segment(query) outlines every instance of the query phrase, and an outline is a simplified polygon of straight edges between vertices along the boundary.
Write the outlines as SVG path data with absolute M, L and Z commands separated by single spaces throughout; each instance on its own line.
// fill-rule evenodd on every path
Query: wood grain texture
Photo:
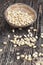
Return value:
M 8 65 L 11 65 L 11 64 L 9 63 L 11 59 L 12 60 L 12 65 L 24 65 L 23 61 L 22 60 L 18 60 L 16 59 L 16 54 L 15 54 L 16 52 L 15 52 L 15 49 L 10 41 L 10 43 L 8 38 L 7 35 L 8 36 L 8 33 L 11 36 L 11 39 L 13 39 L 13 35 L 17 33 L 20 34 L 21 33 L 22 34 L 22 32 L 21 31 L 18 33 L 18 29 L 16 29 L 16 33 L 12 33 L 11 29 L 12 30 L 12 28 L 10 28 L 10 26 L 7 23 L 5 23 L 6 22 L 3 16 L 3 12 L 10 5 L 14 3 L 24 3 L 29 5 L 32 7 L 37 11 L 38 8 L 38 5 L 37 5 L 38 3 L 37 2 L 38 0 L 7 0 L 7 3 L 6 3 L 6 0 L 0 0 L 0 22 L 2 22 L 2 23 L 0 23 L 0 25 L 3 25 L 0 27 L 0 48 L 2 48 L 3 49 L 3 52 L 0 53 L 0 65 L 7 65 L 7 62 L 5 62 L 9 60 Z M 18 47 L 16 48 L 16 50 L 18 49 L 18 51 L 22 52 L 21 51 L 23 52 L 24 51 L 28 53 L 29 52 L 32 56 L 35 51 L 37 51 L 37 52 L 43 52 L 43 48 L 40 47 L 40 44 L 43 43 L 43 39 L 40 39 L 36 42 L 36 45 L 37 47 L 34 50 L 33 48 L 28 48 L 26 46 L 21 47 L 20 48 Z M 28 61 L 26 61 L 26 65 L 35 65 L 32 60 L 32 62 L 28 62 Z M 23 32 L 27 34 L 27 30 L 29 27 L 27 27 L 27 28 L 23 29 Z M 8 42 L 8 44 L 7 45 L 5 45 L 3 43 L 5 41 L 5 42 Z M 37 24 L 35 23 L 34 28 L 36 28 L 36 26 L 35 25 Z M 10 49 L 13 49 L 11 52 Z M 3 24 L 4 24 L 4 27 Z M 10 1 L 8 2 L 8 1 Z M 42 4 L 43 5 L 43 3 Z M 4 28 L 4 30 L 3 29 Z M 12 51 L 14 51 L 12 52 Z M 40 0 L 41 1 L 41 0 Z M 43 1 L 43 0 L 42 0 Z M 43 7 L 43 6 L 42 6 Z M 43 17 L 42 17 L 43 18 Z M 43 21 L 43 20 L 42 20 Z M 3 22 L 4 22 L 4 23 Z M 42 29 L 43 29 L 43 28 Z M 16 60 L 16 61 L 15 60 Z M 19 63 L 20 62 L 20 63 Z

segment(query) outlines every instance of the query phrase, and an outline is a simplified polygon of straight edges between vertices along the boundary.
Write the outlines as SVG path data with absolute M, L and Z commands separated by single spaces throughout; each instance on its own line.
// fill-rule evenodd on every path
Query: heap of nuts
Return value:
M 21 58 L 22 59 L 24 59 L 30 61 L 32 60 L 32 58 L 31 54 L 27 55 L 28 54 L 21 54 L 20 56 L 18 52 L 17 59 L 17 60 Z
M 18 45 L 19 46 L 24 45 L 28 45 L 30 47 L 34 46 L 36 41 L 36 38 L 34 37 L 29 38 L 27 37 L 21 38 L 23 37 L 20 38 L 19 36 L 13 35 L 15 36 L 13 40 L 12 39 L 9 41 L 13 42 L 13 43 Z
M 14 38 L 9 40 L 12 42 L 13 42 L 13 43 L 18 45 L 19 46 L 23 45 L 21 46 L 26 45 L 27 45 L 27 46 L 36 48 L 35 44 L 37 39 L 38 38 L 35 38 L 33 34 L 30 30 L 31 29 L 28 29 L 28 33 L 26 35 L 25 33 L 21 34 L 17 35 L 19 34 L 14 34 L 13 37 Z M 14 33 L 14 30 L 13 31 Z
M 23 12 L 21 8 L 21 10 L 19 9 L 14 9 L 16 10 L 12 9 L 14 10 L 10 9 L 7 11 L 7 18 L 11 24 L 18 26 L 24 26 L 29 24 L 33 22 L 34 21 L 34 17 L 30 12 L 28 13 L 24 11 Z

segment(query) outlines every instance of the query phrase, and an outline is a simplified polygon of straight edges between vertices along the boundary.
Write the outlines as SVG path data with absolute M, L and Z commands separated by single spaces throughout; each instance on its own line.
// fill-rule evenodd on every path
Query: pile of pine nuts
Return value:
M 28 13 L 24 11 L 17 9 L 14 10 L 10 9 L 7 11 L 7 18 L 10 23 L 17 26 L 24 26 L 29 24 L 33 22 L 34 20 L 34 16 L 30 13 Z

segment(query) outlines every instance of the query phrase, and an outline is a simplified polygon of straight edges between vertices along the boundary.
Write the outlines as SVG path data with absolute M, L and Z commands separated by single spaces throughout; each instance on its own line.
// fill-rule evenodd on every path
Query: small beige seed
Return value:
M 11 42 L 15 44 L 15 41 L 14 40 L 10 40 Z
M 10 38 L 10 35 L 8 35 L 8 38 Z
M 0 52 L 2 52 L 2 49 L 0 49 Z
M 28 46 L 31 47 L 32 47 L 32 44 L 30 42 Z
M 43 44 L 41 44 L 41 47 L 43 47 Z
M 28 32 L 30 32 L 30 29 L 28 29 Z
M 33 36 L 31 39 L 30 37 L 31 42 L 36 42 L 36 40 Z
M 17 60 L 21 59 L 20 58 L 20 56 L 17 56 Z
M 33 55 L 34 58 L 37 58 L 38 56 L 38 52 L 34 52 Z
M 26 54 L 25 58 L 27 61 L 28 56 Z
M 24 45 L 24 42 L 21 42 L 21 45 Z
M 43 33 L 41 33 L 41 38 L 43 38 Z
M 43 54 L 40 52 L 39 55 L 40 56 Z
M 33 31 L 37 31 L 37 29 L 33 29 Z
M 35 46 L 35 43 L 31 43 L 32 46 Z
M 19 55 L 21 53 L 17 52 L 16 54 Z
M 35 49 L 37 46 L 34 45 L 33 48 Z
M 24 33 L 24 37 L 28 37 L 25 35 Z
M 8 42 L 3 42 L 4 45 L 8 44 L 6 43 Z
M 36 39 L 38 39 L 38 36 L 35 36 Z
M 30 55 L 29 53 L 28 58 L 27 60 L 30 61 L 32 60 L 31 53 Z
M 19 38 L 22 38 L 22 35 L 20 35 Z
M 21 58 L 24 58 L 25 57 L 24 54 L 21 54 Z
M 17 47 L 17 45 L 14 45 L 14 47 Z

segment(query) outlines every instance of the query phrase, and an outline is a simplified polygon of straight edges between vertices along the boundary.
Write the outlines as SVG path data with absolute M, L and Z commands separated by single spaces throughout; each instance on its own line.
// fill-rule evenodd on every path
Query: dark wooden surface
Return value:
M 11 35 L 11 38 L 13 38 L 14 33 L 11 32 L 11 27 L 6 22 L 4 18 L 4 14 L 3 13 L 8 6 L 15 3 L 25 3 L 25 4 L 29 5 L 36 10 L 36 13 L 38 11 L 38 4 L 39 4 L 39 1 L 38 0 L 0 0 L 0 48 L 2 48 L 3 50 L 2 54 L 0 53 L 1 55 L 0 55 L 0 65 L 7 65 L 6 63 L 6 61 L 8 58 L 9 57 L 10 60 L 10 56 L 12 61 L 12 65 L 24 65 L 23 61 L 22 60 L 16 60 L 16 54 L 15 54 L 16 52 L 14 51 L 13 54 L 11 54 L 11 56 L 9 55 L 9 52 L 10 52 L 10 47 L 12 50 L 14 50 L 13 48 L 15 48 L 13 46 L 12 43 L 9 42 L 9 40 L 7 36 L 8 36 L 9 33 Z M 43 39 L 40 38 L 39 40 L 37 41 L 36 46 L 38 47 L 36 49 L 33 49 L 29 47 L 29 48 L 25 46 L 19 48 L 18 46 L 17 49 L 19 49 L 19 50 L 21 52 L 21 51 L 23 52 L 26 51 L 27 53 L 29 52 L 32 55 L 36 50 L 37 52 L 43 52 L 43 48 L 41 50 L 40 45 L 41 43 L 43 43 Z M 33 61 L 32 62 L 26 62 L 26 65 L 35 65 L 35 64 L 33 64 Z M 5 46 L 5 45 L 3 45 L 3 43 L 4 41 L 8 42 L 8 44 Z M 34 26 L 36 28 L 36 25 L 35 25 L 38 21 L 36 23 L 34 23 Z M 24 32 L 27 32 L 25 31 L 26 30 L 26 28 L 24 29 Z M 2 60 L 2 63 L 1 63 L 1 60 Z M 7 55 L 9 56 L 7 57 Z M 9 63 L 8 65 L 10 65 Z M 42 5 L 43 5 L 43 2 Z M 12 47 L 11 47 L 12 44 Z M 18 31 L 16 30 L 16 31 Z M 19 32 L 19 33 L 21 33 Z M 41 1 L 42 2 L 42 1 Z M 12 52 L 11 52 L 12 53 Z

